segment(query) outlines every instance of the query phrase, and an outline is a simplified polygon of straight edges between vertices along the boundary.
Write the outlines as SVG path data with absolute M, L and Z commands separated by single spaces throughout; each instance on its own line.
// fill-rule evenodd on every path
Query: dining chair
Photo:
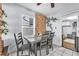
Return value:
M 46 47 L 45 48 L 46 50 L 46 54 L 48 54 L 48 50 L 47 39 L 48 36 L 46 35 L 42 35 L 42 37 L 40 41 L 40 55 L 41 57 L 41 52 L 42 48 Z
M 75 49 L 78 53 L 79 51 L 79 37 L 76 36 L 75 39 Z
M 48 38 L 47 42 L 48 46 L 52 48 L 53 51 L 53 42 L 54 32 L 52 33 L 51 31 L 48 35 Z
M 22 55 L 23 53 L 24 50 L 28 50 L 28 55 L 30 55 L 30 51 L 29 48 L 30 50 L 30 45 L 28 43 L 26 44 L 23 43 L 22 33 L 21 32 L 16 35 L 14 32 L 14 34 L 15 40 L 17 48 L 17 56 L 19 56 L 19 54 L 20 50 Z

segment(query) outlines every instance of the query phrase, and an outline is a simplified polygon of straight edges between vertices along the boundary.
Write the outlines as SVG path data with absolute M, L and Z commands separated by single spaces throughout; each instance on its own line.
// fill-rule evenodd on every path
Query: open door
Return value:
M 62 46 L 69 49 L 74 50 L 75 50 L 75 35 L 76 35 L 75 32 L 73 32 L 71 31 L 72 27 L 70 26 L 64 26 L 62 27 L 63 31 L 63 38 L 62 42 L 63 42 Z M 73 34 L 74 36 L 74 37 L 72 36 Z M 66 30 L 67 28 L 67 32 Z

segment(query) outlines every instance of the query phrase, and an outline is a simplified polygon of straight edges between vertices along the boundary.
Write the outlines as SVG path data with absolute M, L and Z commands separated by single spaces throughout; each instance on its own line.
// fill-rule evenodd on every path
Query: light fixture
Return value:
M 66 19 L 73 20 L 74 19 L 78 19 L 78 17 L 76 16 L 69 16 L 71 17 L 67 17 Z

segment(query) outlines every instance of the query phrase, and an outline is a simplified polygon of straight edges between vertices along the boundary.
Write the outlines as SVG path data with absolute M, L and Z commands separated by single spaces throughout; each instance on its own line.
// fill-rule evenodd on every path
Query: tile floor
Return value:
M 42 56 L 75 56 L 79 56 L 79 53 L 76 52 L 69 49 L 68 49 L 54 45 L 54 49 L 52 50 L 53 49 L 49 49 L 49 53 L 50 54 L 46 55 L 45 49 L 42 50 Z M 16 52 L 11 54 L 9 55 L 11 56 L 16 56 Z M 40 56 L 39 53 L 39 51 L 37 51 L 37 55 Z M 28 53 L 24 51 L 24 54 Z M 34 56 L 34 54 L 31 54 L 31 56 Z

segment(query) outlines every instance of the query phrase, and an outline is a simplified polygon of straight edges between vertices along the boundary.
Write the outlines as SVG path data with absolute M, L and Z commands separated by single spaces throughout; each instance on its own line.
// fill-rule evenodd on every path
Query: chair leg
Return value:
M 32 56 L 32 49 L 30 47 L 29 52 L 29 56 L 31 54 Z
M 53 51 L 53 47 L 52 45 L 52 49 Z
M 21 53 L 22 55 L 23 53 L 23 49 Z
M 28 56 L 30 56 L 30 49 L 28 49 Z
M 47 44 L 46 49 L 46 55 L 50 54 L 49 53 L 49 49 Z
M 51 41 L 51 46 L 53 51 L 53 45 Z
M 48 53 L 49 55 L 49 46 L 47 44 Z
M 19 56 L 19 51 L 17 51 L 17 56 Z
M 34 46 L 31 45 L 30 50 L 31 56 L 33 52 L 34 51 L 32 51 Z
M 41 45 L 40 47 L 40 57 L 41 55 Z
M 32 51 L 33 53 L 32 48 L 32 46 L 30 49 L 31 52 L 30 52 L 32 56 Z

